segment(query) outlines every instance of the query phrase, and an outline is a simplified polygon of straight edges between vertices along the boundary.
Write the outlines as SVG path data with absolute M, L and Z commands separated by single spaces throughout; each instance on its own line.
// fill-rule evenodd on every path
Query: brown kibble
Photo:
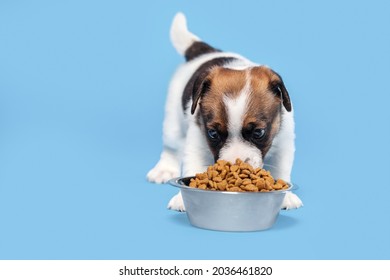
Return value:
M 258 179 L 256 183 L 256 187 L 259 189 L 264 189 L 265 187 L 265 180 L 263 179 Z
M 222 182 L 216 183 L 217 188 L 222 191 L 222 190 L 226 190 L 226 189 L 228 185 L 226 181 L 224 179 Z
M 209 180 L 211 180 L 213 176 L 211 175 L 213 175 L 213 171 L 212 166 L 209 166 L 207 169 L 207 175 Z
M 214 182 L 221 182 L 222 180 L 223 179 L 219 176 L 215 177 L 213 179 Z
M 247 174 L 248 175 L 252 174 L 250 170 L 248 169 L 246 169 L 242 171 L 243 174 Z
M 239 187 L 242 183 L 243 180 L 241 178 L 237 178 L 239 179 L 236 179 L 235 184 L 235 186 Z
M 228 162 L 224 160 L 221 160 L 221 159 L 217 161 L 217 165 L 218 164 L 221 166 L 225 166 Z
M 278 184 L 276 184 L 272 187 L 276 190 L 281 190 L 283 187 L 283 185 L 276 183 Z
M 243 190 L 239 187 L 233 186 L 235 187 L 233 187 L 227 190 L 234 192 L 243 192 Z
M 229 178 L 231 179 L 227 179 L 228 184 L 233 184 L 234 185 L 236 183 L 237 179 L 233 178 Z
M 194 188 L 198 186 L 197 185 L 196 180 L 192 179 L 191 180 L 189 186 Z
M 246 191 L 251 192 L 256 192 L 260 191 L 263 192 L 277 190 L 289 189 L 289 184 L 282 179 L 274 180 L 269 171 L 259 168 L 255 168 L 239 159 L 238 158 L 234 164 L 224 160 L 218 160 L 216 164 L 208 167 L 206 172 L 196 174 L 196 176 L 190 180 L 189 186 L 195 188 L 219 191 L 227 191 L 242 192 Z
M 200 173 L 196 175 L 197 178 L 201 180 L 206 179 L 207 178 L 207 174 L 201 173 Z
M 276 182 L 276 184 L 278 184 L 282 185 L 283 186 L 288 184 L 283 180 L 281 179 L 277 179 Z
M 233 165 L 230 167 L 230 171 L 233 172 L 237 172 L 239 168 L 239 166 L 237 165 Z
M 247 185 L 252 183 L 253 182 L 249 179 L 245 179 L 242 181 L 242 185 Z
M 249 184 L 247 185 L 243 185 L 241 188 L 247 191 L 256 192 L 258 192 L 258 188 L 254 185 L 253 184 Z
M 274 179 L 271 177 L 265 177 L 266 182 L 267 181 L 272 185 L 275 183 Z
M 262 176 L 268 176 L 268 174 L 266 170 L 262 169 L 259 171 L 259 174 Z
M 247 170 L 251 173 L 255 172 L 254 171 L 253 167 L 247 163 L 243 162 L 241 162 L 240 165 L 239 164 L 241 170 Z
M 206 178 L 199 180 L 199 184 L 206 184 L 207 185 L 209 181 L 209 180 L 206 176 Z
M 268 181 L 270 180 L 266 180 L 265 183 L 266 189 L 268 190 L 272 190 L 273 185 Z
M 245 170 L 250 168 L 248 167 L 249 165 L 247 163 L 241 162 L 239 166 L 241 170 Z

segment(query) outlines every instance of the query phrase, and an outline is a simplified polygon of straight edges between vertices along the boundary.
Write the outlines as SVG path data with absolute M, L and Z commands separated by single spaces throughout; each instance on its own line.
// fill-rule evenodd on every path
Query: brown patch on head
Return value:
M 263 66 L 254 67 L 249 70 L 251 91 L 248 109 L 248 113 L 253 119 L 253 115 L 255 112 L 257 120 L 270 120 L 275 113 L 275 112 L 279 110 L 281 105 L 281 100 L 279 96 L 274 91 L 273 87 L 280 82 L 279 78 L 275 72 L 268 68 Z
M 249 104 L 249 112 L 258 112 L 259 116 L 257 117 L 262 117 L 266 118 L 268 116 L 276 109 L 280 106 L 280 99 L 272 92 L 271 85 L 274 83 L 278 82 L 278 78 L 274 72 L 268 68 L 263 66 L 258 67 L 250 68 L 251 97 Z
M 198 117 L 199 122 L 204 122 L 206 136 L 210 147 L 213 153 L 215 158 L 218 158 L 218 154 L 220 149 L 226 140 L 228 135 L 227 126 L 228 121 L 227 116 L 226 108 L 223 100 L 224 96 L 237 96 L 242 91 L 246 84 L 246 70 L 234 70 L 221 67 L 216 67 L 210 71 L 209 75 L 206 78 L 209 82 L 207 93 L 201 99 L 199 104 L 200 106 L 200 113 Z M 221 141 L 210 141 L 207 130 L 214 129 L 218 132 Z
M 212 118 L 206 120 L 206 121 L 216 123 L 222 124 L 226 126 L 227 120 L 226 113 L 226 109 L 223 100 L 224 96 L 237 96 L 242 90 L 245 86 L 246 82 L 246 75 L 245 71 L 234 70 L 220 67 L 217 67 L 210 71 L 210 74 L 206 78 L 209 82 L 207 93 L 202 98 L 200 102 L 201 111 L 203 116 L 212 116 Z
M 218 94 L 226 94 L 235 96 L 239 94 L 246 85 L 246 70 L 235 70 L 221 67 L 217 67 L 210 71 L 209 78 L 212 82 L 210 90 L 215 92 Z
M 249 96 L 248 109 L 244 118 L 242 133 L 244 139 L 251 142 L 261 150 L 263 158 L 266 154 L 272 145 L 272 142 L 280 127 L 281 99 L 280 93 L 275 87 L 280 85 L 282 82 L 279 75 L 270 69 L 264 66 L 257 66 L 259 67 L 254 67 L 249 70 L 251 91 Z M 258 139 L 253 135 L 262 130 L 266 131 L 262 138 Z
M 268 90 L 275 94 L 273 95 L 279 99 L 279 103 L 282 103 L 286 110 L 290 112 L 291 110 L 291 104 L 289 95 L 281 77 L 281 76 L 269 68 L 264 66 L 260 66 L 256 67 L 253 67 L 250 72 L 251 78 L 251 85 L 254 90 L 263 92 Z

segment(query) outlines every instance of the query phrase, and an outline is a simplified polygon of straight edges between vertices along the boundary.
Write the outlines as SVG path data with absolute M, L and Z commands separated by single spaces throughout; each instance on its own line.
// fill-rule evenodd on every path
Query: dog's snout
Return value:
M 247 163 L 256 168 L 262 166 L 262 160 L 261 151 L 255 147 L 241 140 L 234 139 L 227 143 L 221 150 L 219 156 L 220 159 L 226 160 L 234 163 L 238 159 L 242 160 L 243 162 Z
M 256 168 L 258 167 L 262 168 L 263 166 L 263 162 L 258 158 L 252 158 L 248 157 L 246 158 L 245 158 L 244 162 L 251 165 Z

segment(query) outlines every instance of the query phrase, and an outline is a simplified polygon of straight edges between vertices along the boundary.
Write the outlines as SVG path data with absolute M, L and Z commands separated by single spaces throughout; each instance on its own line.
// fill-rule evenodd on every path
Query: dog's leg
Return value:
M 291 157 L 292 156 L 288 157 L 285 150 L 284 154 L 287 157 L 281 156 L 280 156 L 278 161 L 273 160 L 268 164 L 270 165 L 265 164 L 265 168 L 269 170 L 274 178 L 280 178 L 288 182 L 291 182 L 291 166 L 288 166 L 284 160 L 288 161 Z M 295 194 L 290 191 L 287 191 L 282 205 L 282 209 L 295 209 L 300 207 L 304 205 L 303 204 L 300 198 Z M 283 154 L 283 151 L 281 151 L 281 154 Z
M 183 153 L 183 176 L 193 176 L 197 173 L 201 173 L 205 171 L 209 165 L 213 165 L 214 160 L 211 154 L 198 126 L 194 124 L 191 124 L 188 129 L 186 141 Z M 185 209 L 181 193 L 180 192 L 172 198 L 168 204 L 168 209 L 179 211 L 185 211 Z
M 176 118 L 172 116 L 171 112 L 167 111 L 166 114 L 163 126 L 163 150 L 160 156 L 160 159 L 153 169 L 150 170 L 147 175 L 147 179 L 151 182 L 158 183 L 165 183 L 169 180 L 176 177 L 180 176 L 181 161 L 180 160 L 182 144 L 184 140 L 180 128 L 180 119 Z
M 151 182 L 158 183 L 165 183 L 169 180 L 176 177 L 180 176 L 181 161 L 180 160 L 182 142 L 184 141 L 183 137 L 180 132 L 178 126 L 177 120 L 173 119 L 169 116 L 166 116 L 163 127 L 163 150 L 160 156 L 160 159 L 153 169 L 150 170 L 147 175 L 147 179 Z
M 180 71 L 177 71 L 171 82 L 168 92 L 165 108 L 165 113 L 163 125 L 163 150 L 161 154 L 159 162 L 155 165 L 156 166 L 147 173 L 147 178 L 150 182 L 159 183 L 164 183 L 173 178 L 180 176 L 182 147 L 185 140 L 185 136 L 183 132 L 186 129 L 184 123 L 184 115 L 181 104 L 182 84 L 182 79 L 180 76 Z
M 211 153 L 204 135 L 199 126 L 194 123 L 191 123 L 188 128 L 186 141 L 183 156 L 183 176 L 195 176 L 196 173 L 201 173 L 206 171 L 208 166 L 214 164 L 214 159 L 212 153 Z
M 265 163 L 264 168 L 268 169 L 271 173 L 274 178 L 279 178 L 291 183 L 291 173 L 294 159 L 295 147 L 295 141 L 294 124 L 293 117 L 292 113 L 285 113 L 282 124 L 279 134 L 275 138 L 272 146 L 264 161 Z M 282 209 L 294 209 L 303 206 L 302 202 L 298 196 L 290 191 L 287 191 L 282 205 Z
M 164 147 L 164 148 L 161 154 L 159 162 L 148 172 L 147 177 L 148 181 L 159 184 L 164 183 L 171 179 L 180 176 L 180 162 L 176 150 L 171 149 Z

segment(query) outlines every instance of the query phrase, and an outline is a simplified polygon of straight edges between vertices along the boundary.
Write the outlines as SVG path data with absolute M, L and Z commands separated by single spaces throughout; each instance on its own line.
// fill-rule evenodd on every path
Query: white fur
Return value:
M 250 88 L 249 81 L 247 81 L 245 86 L 238 96 L 225 95 L 223 98 L 223 101 L 226 108 L 228 120 L 227 127 L 229 132 L 229 136 L 234 138 L 241 137 L 242 124 L 244 120 L 244 116 L 247 111 L 249 95 Z
M 257 65 L 240 55 L 232 53 L 217 52 L 200 56 L 180 66 L 172 78 L 168 91 L 163 128 L 163 149 L 158 164 L 146 175 L 149 181 L 157 183 L 164 183 L 170 179 L 182 175 L 187 177 L 206 170 L 207 166 L 212 165 L 214 161 L 203 132 L 196 122 L 195 117 L 190 112 L 190 106 L 187 106 L 185 114 L 182 108 L 181 97 L 188 81 L 199 66 L 212 59 L 226 56 L 239 58 L 225 67 L 241 70 Z M 293 112 L 288 112 L 283 108 L 281 125 L 280 130 L 264 160 L 264 165 L 269 166 L 274 177 L 290 181 L 291 172 L 295 150 L 294 141 L 295 137 L 294 128 Z M 242 118 L 246 108 L 246 97 L 248 89 L 244 89 L 237 100 L 226 100 L 225 104 L 229 112 L 229 135 L 233 135 L 221 150 L 222 158 L 233 161 L 237 158 L 243 159 L 255 166 L 262 166 L 261 160 L 255 156 L 259 151 L 247 144 L 241 139 L 238 130 L 242 123 Z M 179 13 L 174 18 L 171 30 L 171 40 L 178 53 L 183 54 L 190 45 L 199 38 L 187 30 L 185 15 Z M 301 207 L 302 203 L 296 195 L 288 192 L 282 207 L 288 209 Z M 180 191 L 168 204 L 169 209 L 185 211 Z
M 283 209 L 289 210 L 291 209 L 295 209 L 300 207 L 304 205 L 303 204 L 299 197 L 295 194 L 290 191 L 287 191 L 281 207 Z
M 169 200 L 168 207 L 166 208 L 174 210 L 181 212 L 184 212 L 185 210 L 183 199 L 180 190 L 175 196 L 174 195 L 170 201 Z
M 253 145 L 243 139 L 241 133 L 244 116 L 247 112 L 249 95 L 250 93 L 250 78 L 247 73 L 247 80 L 245 86 L 237 97 L 234 97 L 229 95 L 225 95 L 223 100 L 226 108 L 228 121 L 227 125 L 229 133 L 228 138 L 224 146 L 220 151 L 220 158 L 232 162 L 239 158 L 255 167 L 262 167 L 262 161 L 261 152 Z
M 273 140 L 272 145 L 270 149 L 265 157 L 264 161 L 267 168 L 271 173 L 274 177 L 283 179 L 288 182 L 291 182 L 291 173 L 294 159 L 295 147 L 295 132 L 294 134 L 295 127 L 293 115 L 293 108 L 290 113 L 286 111 L 284 107 L 282 107 L 282 115 L 280 128 L 278 133 Z
M 175 48 L 178 52 L 179 54 L 183 55 L 188 47 L 193 43 L 193 42 L 201 40 L 197 36 L 191 33 L 187 28 L 187 24 L 186 19 L 183 13 L 177 13 L 173 20 L 171 27 L 170 34 L 171 40 Z

